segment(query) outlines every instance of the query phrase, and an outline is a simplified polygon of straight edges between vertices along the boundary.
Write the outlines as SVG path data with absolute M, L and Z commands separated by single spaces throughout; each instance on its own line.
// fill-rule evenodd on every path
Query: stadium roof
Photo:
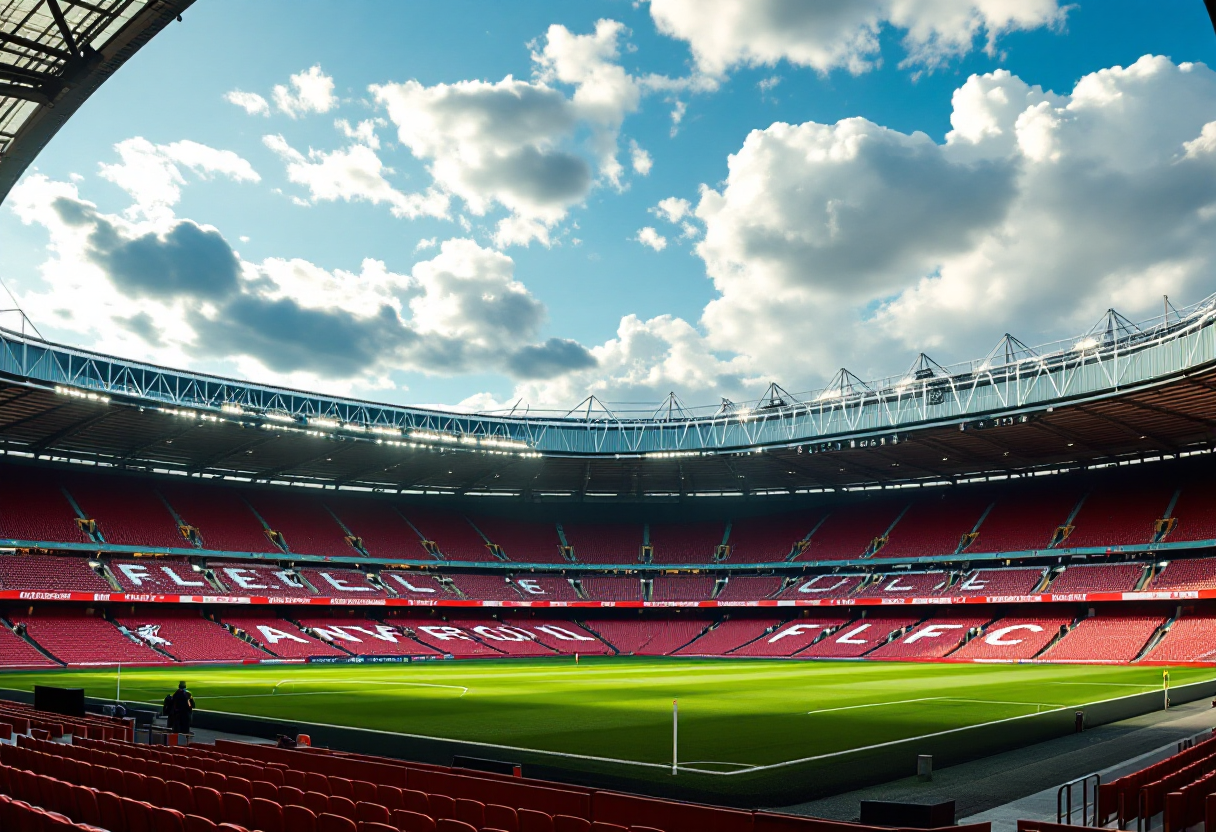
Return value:
M 180 15 L 195 0 L 0 0 L 0 202 L 54 134 L 97 88 L 155 34 Z

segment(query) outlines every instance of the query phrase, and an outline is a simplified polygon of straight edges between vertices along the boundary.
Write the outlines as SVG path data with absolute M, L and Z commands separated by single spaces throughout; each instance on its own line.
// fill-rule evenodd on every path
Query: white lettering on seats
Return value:
M 911 644 L 924 638 L 936 638 L 941 636 L 952 630 L 963 629 L 965 625 L 957 624 L 931 624 L 926 626 L 921 630 L 909 636 L 904 642 L 906 644 Z
M 178 586 L 189 587 L 202 587 L 206 586 L 205 581 L 188 581 L 184 580 L 169 566 L 160 566 L 161 570 Z
M 822 629 L 824 625 L 820 624 L 811 624 L 799 623 L 788 627 L 775 635 L 767 641 L 770 644 L 788 636 L 796 635 L 809 630 L 813 630 Z
M 910 585 L 902 586 L 900 584 L 901 577 L 897 576 L 890 581 L 883 589 L 884 592 L 906 592 L 911 591 L 916 588 Z
M 1018 624 L 999 628 L 985 635 L 984 643 L 995 646 L 1009 646 L 1021 644 L 1025 639 L 1004 639 L 1004 636 L 1014 631 L 1021 630 L 1027 630 L 1033 632 L 1042 632 L 1044 628 L 1035 624 Z
M 439 640 L 473 640 L 470 636 L 455 627 L 447 626 L 420 626 L 419 629 L 435 638 Z
M 346 592 L 365 592 L 374 591 L 374 588 L 370 586 L 355 586 L 348 583 L 328 572 L 322 571 L 317 573 L 336 589 Z
M 514 642 L 529 641 L 533 639 L 529 634 L 507 627 L 492 628 L 488 626 L 482 625 L 473 628 L 473 632 L 486 638 L 497 641 L 505 641 Z
M 427 594 L 436 592 L 435 588 L 427 587 L 418 587 L 414 586 L 402 576 L 395 574 L 389 576 L 410 592 L 422 593 Z
M 869 643 L 864 639 L 853 639 L 852 637 L 862 632 L 871 627 L 871 623 L 864 623 L 835 639 L 835 643 L 842 644 L 864 644 Z
M 800 593 L 823 593 L 832 591 L 847 583 L 849 579 L 846 577 L 841 577 L 836 583 L 829 587 L 819 588 L 814 585 L 826 576 L 819 576 L 800 586 L 797 591 Z
M 987 585 L 989 581 L 982 581 L 978 579 L 978 572 L 969 577 L 964 583 L 959 586 L 959 590 L 983 590 Z
M 340 639 L 357 643 L 362 643 L 362 640 L 346 632 L 344 628 L 340 626 L 325 627 L 315 626 L 311 628 L 325 641 L 332 641 L 336 639 Z
M 264 642 L 269 645 L 273 645 L 284 640 L 288 640 L 303 644 L 308 644 L 307 639 L 300 637 L 266 625 L 257 625 L 257 629 L 262 633 Z
M 535 629 L 561 640 L 572 641 L 595 641 L 596 639 L 590 636 L 580 634 L 556 625 L 538 625 Z
M 256 576 L 252 577 L 246 576 L 251 570 L 244 568 L 234 568 L 224 567 L 223 572 L 230 577 L 237 586 L 242 589 L 267 589 L 265 585 L 256 583 Z
M 130 581 L 136 587 L 142 586 L 145 580 L 151 579 L 146 568 L 138 564 L 118 564 L 119 569 Z
M 515 584 L 529 594 L 540 595 L 547 594 L 544 589 L 539 586 L 538 580 L 534 579 L 516 579 Z
M 303 586 L 295 576 L 288 570 L 280 570 L 272 573 L 278 580 L 288 588 L 297 589 L 303 588 Z

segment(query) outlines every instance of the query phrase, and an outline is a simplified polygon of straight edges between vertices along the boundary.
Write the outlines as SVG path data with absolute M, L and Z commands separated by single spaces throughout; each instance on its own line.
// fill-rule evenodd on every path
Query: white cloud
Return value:
M 641 244 L 650 248 L 657 252 L 665 249 L 667 245 L 667 239 L 658 233 L 654 227 L 647 226 L 640 229 L 634 239 Z
M 634 171 L 642 176 L 648 176 L 653 166 L 653 160 L 649 153 L 643 148 L 638 145 L 636 141 L 631 140 L 630 145 L 631 164 Z
M 669 197 L 659 201 L 660 202 L 653 208 L 649 210 L 654 214 L 671 223 L 678 223 L 692 213 L 692 204 L 685 198 Z
M 824 73 L 840 68 L 855 74 L 870 70 L 880 61 L 880 34 L 885 26 L 901 31 L 906 55 L 902 65 L 931 69 L 973 50 L 977 39 L 983 38 L 986 50 L 993 51 L 998 38 L 1007 32 L 1062 25 L 1068 9 L 1056 0 L 854 0 L 847 2 L 803 2 L 799 0 L 752 0 L 742 4 L 733 0 L 650 0 L 651 14 L 660 33 L 688 42 L 700 71 L 718 77 L 737 66 L 773 66 L 782 60 Z
M 281 112 L 293 118 L 312 113 L 325 113 L 336 107 L 338 100 L 334 93 L 335 85 L 333 78 L 325 74 L 319 65 L 315 65 L 306 70 L 290 76 L 289 85 L 276 85 L 272 91 L 272 98 L 277 109 Z
M 239 90 L 233 90 L 225 94 L 225 100 L 245 110 L 248 115 L 270 116 L 270 105 L 265 98 L 257 93 L 247 92 Z
M 384 121 L 380 119 L 359 121 L 357 125 L 353 126 L 346 119 L 337 119 L 334 125 L 346 138 L 377 151 L 380 147 L 380 141 L 376 131 L 378 127 L 387 125 Z

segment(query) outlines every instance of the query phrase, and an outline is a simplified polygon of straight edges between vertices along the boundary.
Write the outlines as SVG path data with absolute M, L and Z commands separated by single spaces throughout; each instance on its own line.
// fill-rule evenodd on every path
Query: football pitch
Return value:
M 692 659 L 584 658 L 577 666 L 572 659 L 480 661 L 371 665 L 293 665 L 122 670 L 121 699 L 157 705 L 181 678 L 187 680 L 200 709 L 272 718 L 301 724 L 314 723 L 370 729 L 651 766 L 670 766 L 672 755 L 672 701 L 679 699 L 679 755 L 681 768 L 693 772 L 756 772 L 780 764 L 908 739 L 1161 689 L 1162 667 L 709 660 Z M 0 688 L 31 690 L 35 684 L 83 686 L 88 696 L 114 699 L 118 677 L 112 669 L 0 673 Z M 1172 686 L 1216 678 L 1216 668 L 1179 668 L 1171 671 Z

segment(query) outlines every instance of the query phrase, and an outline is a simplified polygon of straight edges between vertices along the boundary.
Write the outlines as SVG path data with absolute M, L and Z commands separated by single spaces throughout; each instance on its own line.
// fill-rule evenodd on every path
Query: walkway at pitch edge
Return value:
M 839 820 L 858 821 L 860 800 L 886 800 L 922 803 L 955 800 L 959 823 L 991 821 L 993 832 L 1015 832 L 1017 819 L 1056 820 L 1056 791 L 1062 783 L 1099 771 L 1104 782 L 1176 753 L 1177 742 L 1216 725 L 1216 711 L 1209 700 L 1204 699 L 1162 711 L 1102 726 L 1027 747 L 935 771 L 931 782 L 920 782 L 915 776 L 797 805 L 778 808 L 782 812 Z M 910 758 L 909 769 L 915 769 L 915 760 Z M 1074 813 L 1074 822 L 1079 824 L 1079 815 Z

